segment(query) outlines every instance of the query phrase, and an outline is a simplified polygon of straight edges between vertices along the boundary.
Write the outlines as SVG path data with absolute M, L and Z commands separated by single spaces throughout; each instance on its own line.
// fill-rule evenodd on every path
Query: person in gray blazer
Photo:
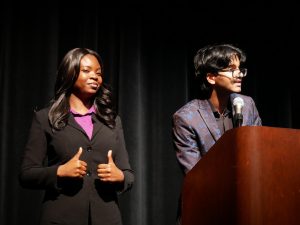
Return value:
M 69 51 L 64 57 L 58 69 L 54 97 L 49 106 L 34 112 L 33 118 L 28 140 L 23 154 L 19 177 L 20 183 L 24 188 L 45 190 L 40 220 L 41 225 L 59 224 L 70 225 L 121 225 L 122 221 L 118 203 L 118 195 L 131 189 L 134 181 L 134 174 L 130 165 L 125 143 L 121 119 L 113 109 L 111 92 L 108 86 L 103 83 L 103 67 L 101 59 L 98 53 L 92 50 L 84 48 L 76 48 Z
M 184 174 L 187 174 L 210 149 L 226 131 L 235 127 L 235 112 L 233 104 L 233 100 L 239 97 L 243 104 L 241 113 L 243 118 L 241 126 L 261 126 L 262 122 L 255 104 L 251 97 L 241 94 L 243 78 L 247 75 L 247 69 L 243 67 L 246 60 L 246 55 L 242 50 L 230 44 L 217 44 L 215 45 L 209 45 L 202 48 L 198 51 L 194 58 L 194 62 L 196 78 L 199 85 L 200 97 L 192 100 L 184 105 L 173 114 L 172 121 L 172 129 L 173 141 L 177 159 L 180 166 Z M 180 208 L 179 208 L 177 224 L 180 224 Z

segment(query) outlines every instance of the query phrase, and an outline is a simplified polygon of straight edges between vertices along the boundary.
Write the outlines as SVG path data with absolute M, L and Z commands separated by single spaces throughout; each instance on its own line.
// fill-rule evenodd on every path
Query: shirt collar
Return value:
M 94 104 L 85 114 L 81 114 L 77 112 L 73 109 L 71 107 L 70 112 L 75 116 L 81 116 L 92 115 L 90 114 L 95 113 L 95 109 Z
M 228 107 L 225 108 L 223 113 L 221 114 L 219 113 L 210 101 L 208 100 L 209 103 L 215 117 L 216 118 L 220 118 L 221 115 L 224 117 L 225 117 L 231 112 L 228 108 Z

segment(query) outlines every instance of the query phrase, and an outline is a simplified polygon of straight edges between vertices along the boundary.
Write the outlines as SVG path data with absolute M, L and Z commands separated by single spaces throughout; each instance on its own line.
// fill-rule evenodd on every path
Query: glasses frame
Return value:
M 229 73 L 229 72 L 231 73 L 231 77 L 234 78 L 242 78 L 247 76 L 247 68 L 240 68 L 236 69 L 227 69 L 219 70 L 217 74 L 222 75 L 224 74 L 219 74 L 219 72 L 225 72 Z M 239 71 L 238 72 L 236 76 L 235 71 Z

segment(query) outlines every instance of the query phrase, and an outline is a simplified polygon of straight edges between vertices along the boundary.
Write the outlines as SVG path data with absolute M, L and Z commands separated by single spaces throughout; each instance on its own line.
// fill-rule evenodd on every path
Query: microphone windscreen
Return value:
M 243 107 L 244 105 L 244 100 L 240 97 L 236 97 L 235 99 L 234 97 L 233 104 L 234 106 L 238 106 Z

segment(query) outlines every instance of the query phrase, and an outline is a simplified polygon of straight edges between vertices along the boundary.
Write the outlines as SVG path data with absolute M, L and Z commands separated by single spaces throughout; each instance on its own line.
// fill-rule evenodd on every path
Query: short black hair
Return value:
M 227 68 L 230 64 L 233 56 L 237 56 L 241 64 L 245 63 L 246 59 L 246 54 L 240 49 L 230 44 L 217 44 L 213 45 L 208 45 L 198 50 L 194 58 L 195 75 L 196 75 L 197 82 L 200 86 L 200 96 L 205 99 L 209 98 L 211 91 L 211 85 L 207 81 L 206 77 L 208 73 L 216 73 L 220 70 Z

